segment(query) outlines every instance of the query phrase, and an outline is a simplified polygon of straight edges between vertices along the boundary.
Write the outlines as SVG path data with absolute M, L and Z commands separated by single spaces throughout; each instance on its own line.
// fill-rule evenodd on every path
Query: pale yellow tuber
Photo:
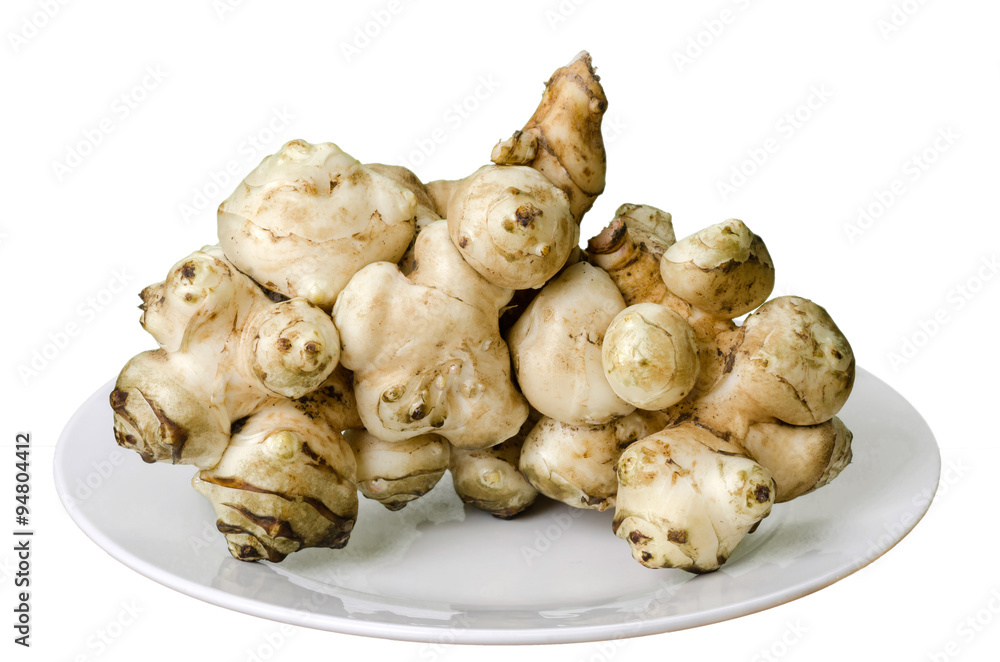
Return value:
M 268 396 L 299 397 L 320 387 L 336 368 L 339 351 L 339 337 L 330 317 L 302 298 L 275 303 L 255 283 L 225 260 L 217 247 L 206 247 L 175 264 L 164 282 L 144 288 L 141 324 L 160 344 L 161 350 L 139 354 L 123 368 L 111 396 L 116 438 L 122 446 L 136 450 L 147 461 L 163 461 L 209 468 L 219 460 L 228 440 L 231 423 L 254 412 Z
M 602 511 L 614 506 L 618 486 L 616 464 L 623 450 L 633 442 L 660 430 L 665 419 L 662 415 L 638 411 L 600 426 L 572 426 L 547 417 L 542 418 L 525 437 L 519 460 L 519 469 L 536 490 L 548 497 L 575 507 Z
M 775 486 L 769 472 L 743 453 L 739 447 L 718 438 L 694 424 L 682 424 L 637 441 L 622 454 L 618 464 L 618 489 L 614 528 L 616 535 L 629 543 L 634 558 L 645 566 L 655 568 L 672 567 L 700 573 L 715 570 L 723 564 L 746 534 L 768 515 L 775 497 Z
M 355 459 L 341 434 L 320 417 L 310 417 L 288 399 L 273 399 L 248 418 L 242 428 L 235 434 L 218 464 L 210 469 L 200 471 L 193 479 L 193 486 L 213 503 L 218 518 L 217 527 L 226 537 L 231 554 L 238 559 L 280 561 L 288 554 L 306 547 L 340 548 L 346 544 L 357 516 L 357 494 L 355 486 Z
M 658 410 L 665 409 L 683 400 L 696 384 L 699 371 L 698 345 L 694 331 L 685 319 L 665 306 L 648 302 L 629 306 L 616 316 L 607 329 L 602 350 L 602 360 L 606 376 L 614 392 L 626 402 L 644 410 Z
M 362 429 L 345 430 L 344 436 L 353 451 L 357 464 L 357 483 L 359 491 L 366 497 L 377 501 L 390 510 L 399 510 L 411 501 L 425 494 L 435 486 L 448 468 L 451 447 L 445 439 L 435 434 L 420 435 L 403 441 L 389 442 L 381 440 Z
M 579 228 L 571 214 L 566 194 L 536 170 L 523 166 L 485 166 L 463 181 L 450 198 L 447 215 L 450 236 L 466 260 L 482 277 L 499 286 L 514 289 L 539 288 L 560 270 L 579 241 Z
M 516 435 L 495 446 L 484 449 L 469 449 L 451 448 L 450 469 L 455 491 L 463 501 L 500 519 L 510 519 L 527 509 L 536 499 L 538 493 L 517 468 L 525 435 L 531 426 L 527 420 Z
M 415 194 L 395 181 L 364 166 L 333 143 L 312 144 L 297 140 L 286 143 L 278 152 L 264 159 L 218 209 L 218 236 L 225 254 L 238 268 L 265 287 L 289 297 L 303 296 L 328 312 L 348 280 L 364 265 L 382 260 L 399 261 L 413 237 L 418 204 Z
M 519 386 L 530 404 L 544 415 L 572 425 L 599 425 L 629 413 L 635 409 L 616 395 L 604 374 L 601 355 L 604 333 L 611 321 L 625 306 L 621 295 L 608 275 L 590 264 L 581 262 L 570 267 L 544 287 L 510 330 L 508 340 Z
M 776 503 L 785 502 L 824 486 L 834 479 L 852 460 L 851 442 L 853 436 L 839 418 L 834 417 L 824 423 L 808 426 L 794 426 L 779 422 L 752 424 L 741 444 L 756 461 L 771 472 L 776 485 Z
M 751 232 L 741 220 L 731 219 L 720 224 L 710 226 L 671 245 L 665 252 L 660 262 L 661 277 L 667 288 L 686 302 L 712 315 L 731 319 L 749 312 L 763 303 L 774 287 L 774 267 L 763 241 Z
M 527 404 L 511 383 L 509 352 L 498 332 L 498 314 L 512 292 L 486 282 L 466 263 L 449 238 L 445 221 L 438 221 L 420 231 L 415 249 L 418 268 L 405 278 L 394 264 L 376 262 L 358 272 L 342 293 L 332 313 L 342 339 L 342 363 L 354 372 L 357 407 L 366 429 L 381 440 L 399 441 L 428 433 L 438 433 L 459 448 L 483 448 L 495 445 L 515 434 L 527 416 Z

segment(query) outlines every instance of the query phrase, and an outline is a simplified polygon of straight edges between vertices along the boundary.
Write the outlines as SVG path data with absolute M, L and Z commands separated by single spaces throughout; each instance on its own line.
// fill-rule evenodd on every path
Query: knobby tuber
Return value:
M 123 367 L 111 396 L 115 440 L 145 460 L 194 465 L 193 487 L 211 501 L 231 555 L 238 559 L 278 561 L 305 547 L 344 547 L 358 518 L 358 492 L 394 511 L 432 490 L 447 472 L 460 500 L 499 518 L 511 518 L 528 509 L 541 495 L 584 510 L 614 510 L 613 529 L 643 566 L 705 572 L 719 568 L 773 507 L 827 485 L 852 461 L 852 434 L 837 415 L 852 390 L 856 366 L 850 345 L 827 311 L 803 297 L 770 297 L 775 270 L 765 242 L 738 219 L 729 219 L 677 240 L 671 214 L 647 204 L 622 204 L 607 227 L 580 248 L 580 221 L 606 186 L 606 153 L 600 127 L 608 102 L 589 55 L 583 52 L 552 75 L 532 116 L 461 179 L 426 181 L 401 165 L 361 163 L 334 144 L 291 140 L 253 169 L 217 210 L 218 246 L 203 247 L 174 265 L 164 282 L 143 289 L 141 323 L 160 347 L 135 356 Z

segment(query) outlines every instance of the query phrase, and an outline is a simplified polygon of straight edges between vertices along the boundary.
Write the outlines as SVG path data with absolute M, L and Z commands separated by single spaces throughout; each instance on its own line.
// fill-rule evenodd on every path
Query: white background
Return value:
M 76 407 L 152 341 L 137 325 L 139 288 L 162 279 L 173 262 L 214 239 L 214 209 L 236 183 L 214 186 L 230 160 L 241 176 L 288 138 L 335 142 L 365 162 L 408 163 L 424 180 L 461 177 L 488 160 L 491 147 L 531 115 L 548 75 L 582 49 L 591 51 L 611 103 L 605 122 L 609 167 L 607 191 L 585 221 L 584 237 L 604 225 L 621 202 L 647 202 L 671 211 L 679 235 L 737 216 L 765 239 L 779 271 L 776 292 L 806 295 L 827 308 L 851 340 L 860 364 L 894 386 L 920 410 L 938 437 L 945 469 L 941 489 L 925 520 L 887 556 L 837 584 L 789 604 L 722 624 L 616 643 L 511 648 L 427 647 L 287 627 L 277 659 L 509 659 L 762 659 L 761 652 L 781 652 L 787 660 L 986 659 L 1000 648 L 995 547 L 1000 540 L 991 462 L 997 461 L 997 273 L 984 265 L 1000 253 L 995 203 L 1000 105 L 997 3 L 883 0 L 807 3 L 788 0 L 640 3 L 570 0 L 535 3 L 406 2 L 164 2 L 7 0 L 0 15 L 2 84 L 0 258 L 7 301 L 2 325 L 3 377 L 0 534 L 13 518 L 13 437 L 18 430 L 33 433 L 34 627 L 31 650 L 12 645 L 12 545 L 0 540 L 0 649 L 6 660 L 172 660 L 191 653 L 204 660 L 241 660 L 281 626 L 202 603 L 142 578 L 104 553 L 73 525 L 54 494 L 50 463 L 58 433 Z M 718 186 L 770 139 L 773 153 L 732 193 Z M 132 601 L 142 613 L 104 650 L 94 640 Z M 43 363 L 31 360 L 70 327 L 73 335 Z M 877 206 L 879 193 L 888 204 L 872 221 L 857 225 L 859 207 Z M 375 18 L 387 24 L 365 43 L 356 33 Z M 792 630 L 806 632 L 787 648 L 778 645 Z M 901 355 L 906 338 L 918 345 Z

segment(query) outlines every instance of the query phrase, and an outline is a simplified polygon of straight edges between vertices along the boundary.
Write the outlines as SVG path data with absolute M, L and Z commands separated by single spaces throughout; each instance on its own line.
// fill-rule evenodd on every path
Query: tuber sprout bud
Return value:
M 558 69 L 547 82 L 541 101 L 532 116 L 521 130 L 494 147 L 491 158 L 497 164 L 530 165 L 567 194 L 571 211 L 577 223 L 605 188 L 606 155 L 601 129 L 601 124 L 608 102 L 588 52 L 581 52 L 567 65 Z
M 322 384 L 338 364 L 340 352 L 340 338 L 330 316 L 304 298 L 295 298 L 265 309 L 255 316 L 244 329 L 244 340 L 241 347 L 247 367 L 265 389 L 273 394 L 291 398 L 302 397 Z

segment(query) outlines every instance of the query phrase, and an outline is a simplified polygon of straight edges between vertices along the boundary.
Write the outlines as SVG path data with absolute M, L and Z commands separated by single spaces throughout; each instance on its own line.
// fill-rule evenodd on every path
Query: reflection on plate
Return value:
M 138 455 L 115 446 L 108 403 L 110 382 L 87 400 L 68 423 L 58 443 L 55 459 L 56 486 L 65 507 L 85 533 L 112 556 L 147 577 L 189 595 L 231 609 L 284 622 L 345 633 L 430 642 L 525 644 L 599 640 L 669 631 L 713 623 L 775 606 L 823 588 L 872 562 L 907 534 L 928 508 L 940 474 L 940 458 L 933 435 L 918 413 L 895 390 L 860 369 L 853 395 L 840 415 L 854 434 L 854 461 L 833 484 L 775 509 L 754 534 L 747 537 L 721 571 L 697 577 L 678 570 L 646 570 L 632 559 L 627 546 L 610 532 L 612 512 L 583 511 L 546 501 L 513 521 L 501 521 L 463 505 L 452 490 L 448 476 L 429 494 L 395 513 L 362 498 L 357 526 L 346 549 L 312 549 L 295 553 L 280 564 L 240 562 L 230 558 L 209 503 L 190 487 L 193 468 L 143 464 Z

